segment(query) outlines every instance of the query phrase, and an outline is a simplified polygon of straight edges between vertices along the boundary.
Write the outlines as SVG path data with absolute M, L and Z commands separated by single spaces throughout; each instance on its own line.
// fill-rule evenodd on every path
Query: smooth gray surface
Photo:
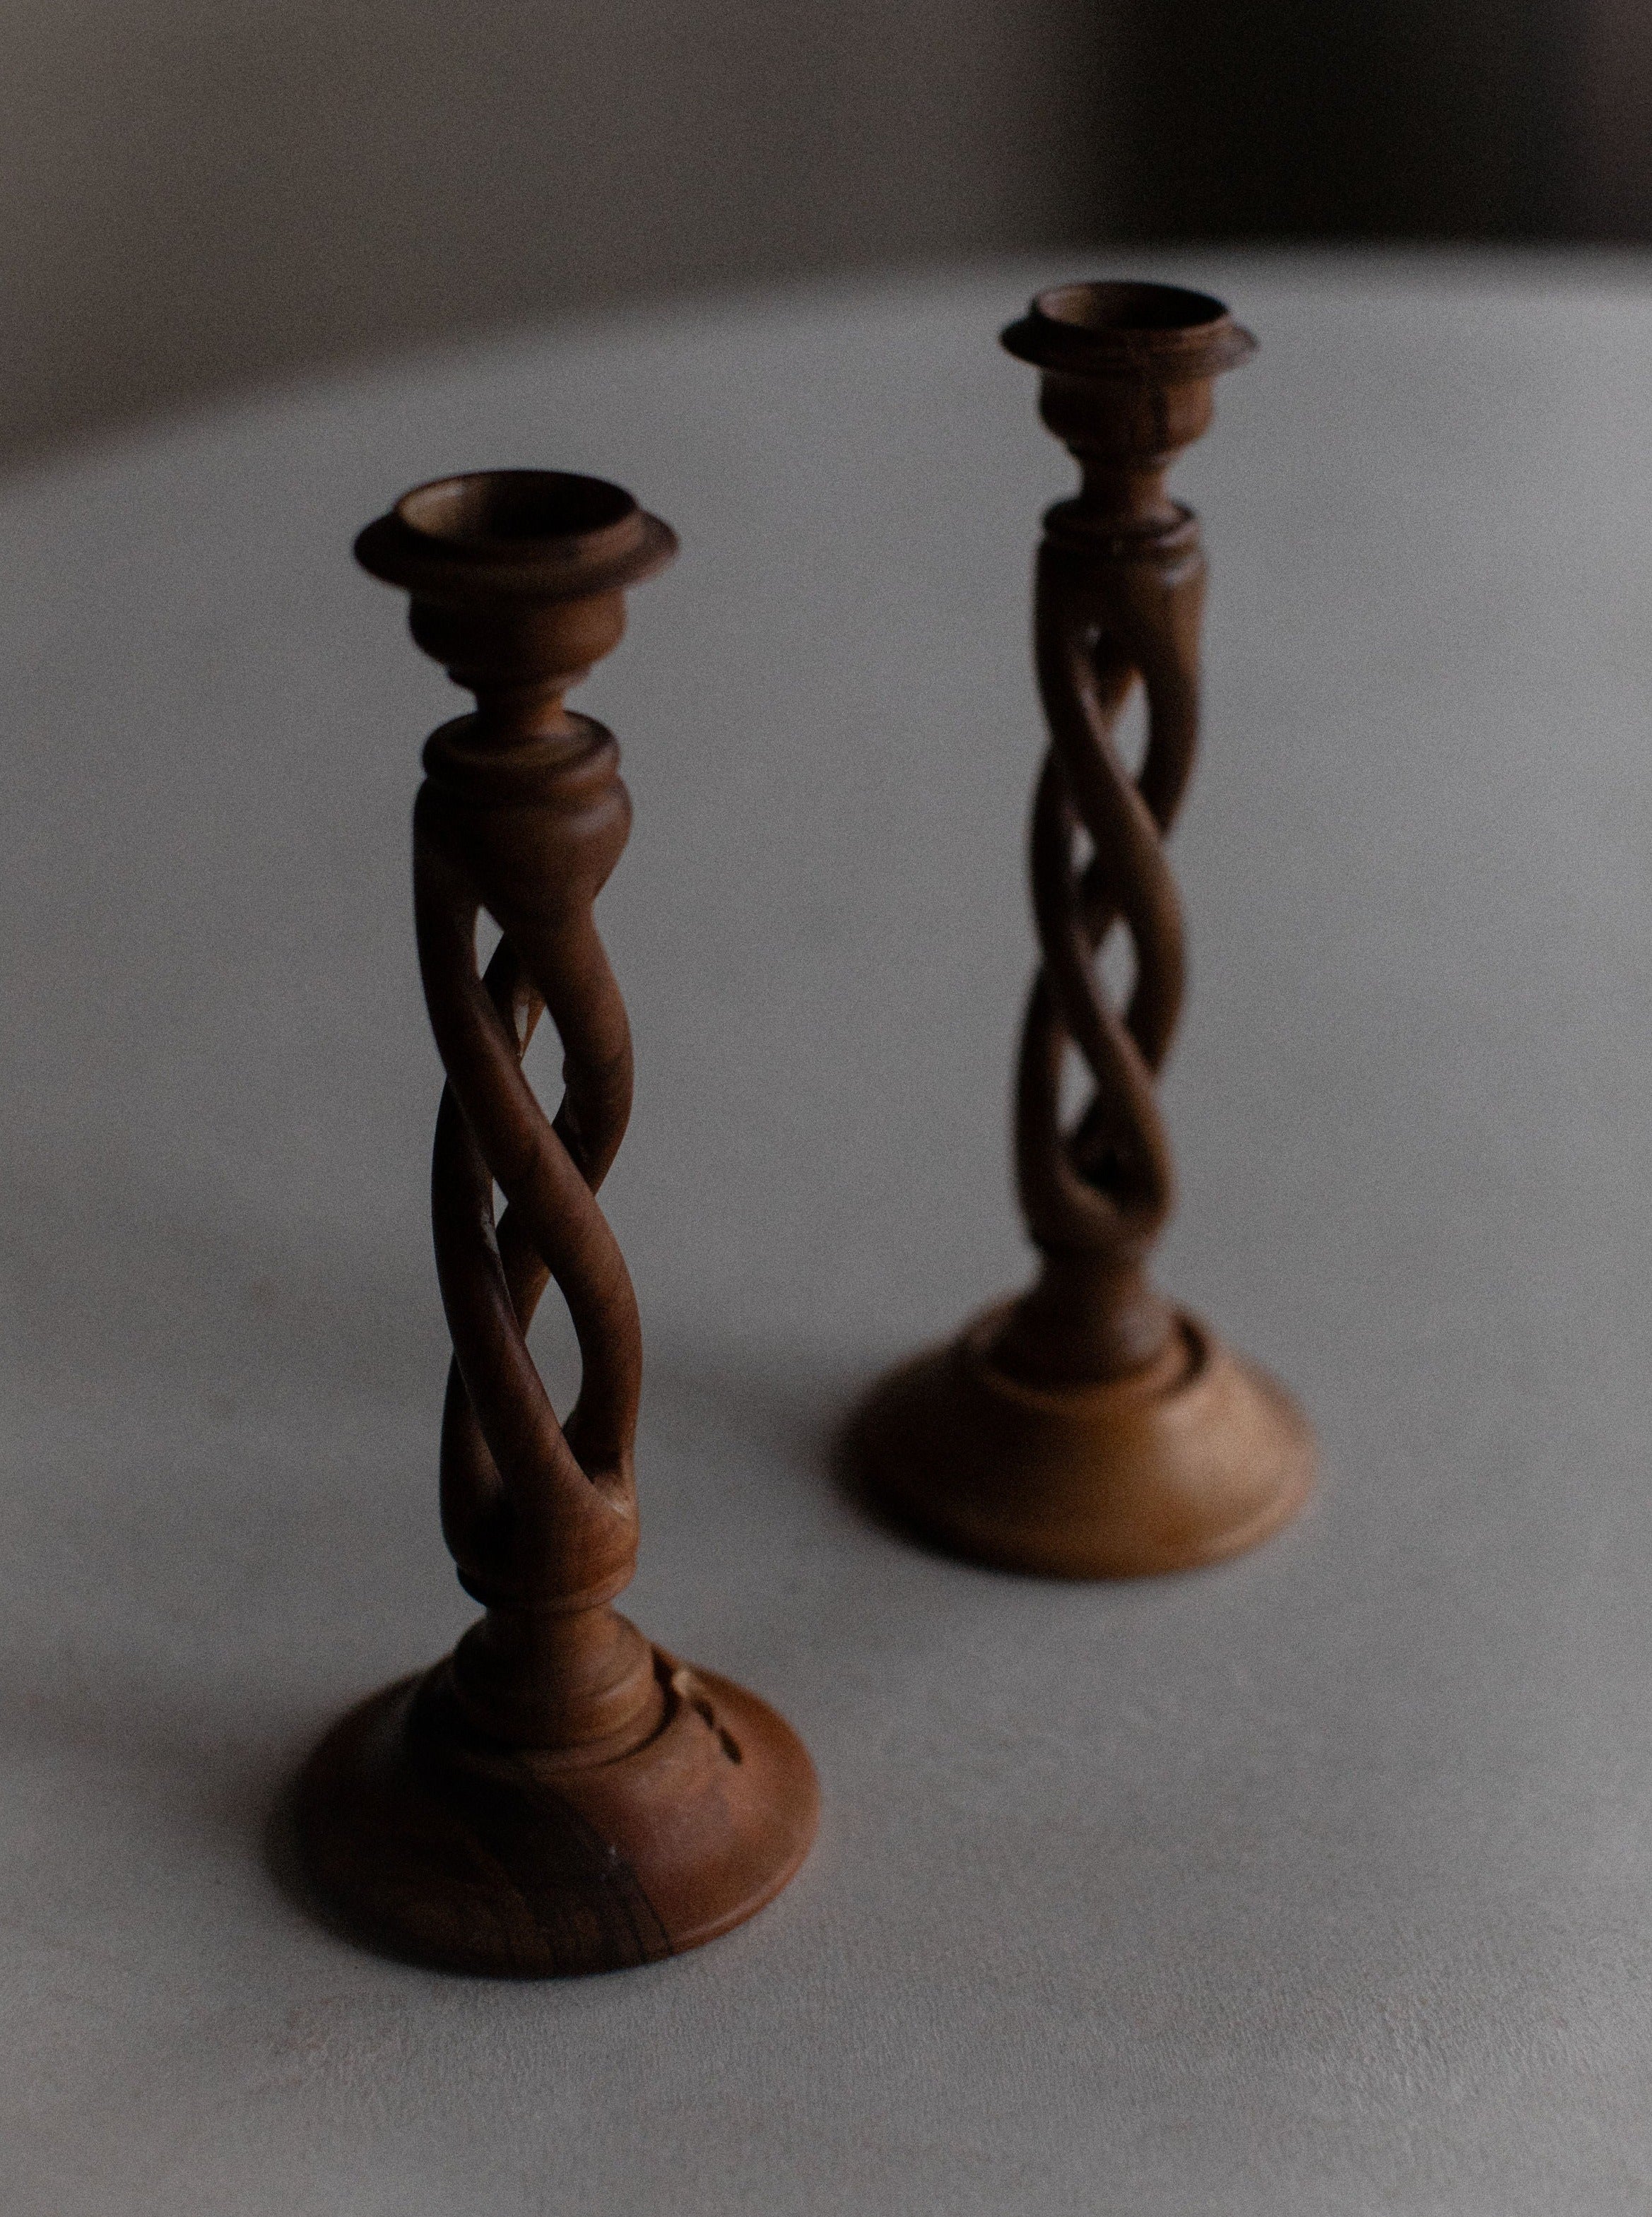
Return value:
M 1185 1184 L 1165 1279 L 1301 1391 L 1326 1442 L 1324 1494 L 1296 1529 L 1221 1572 L 1120 1590 L 1045 1585 L 949 1564 L 872 1529 L 828 1482 L 829 1431 L 863 1380 L 1024 1274 L 1004 1159 L 1008 1057 L 1030 956 L 1021 832 L 1039 738 L 1025 652 L 1027 561 L 1038 509 L 1069 477 L 993 333 L 1046 269 L 613 327 L 265 399 L 13 486 L 4 496 L 6 1121 L 0 1819 L 6 1924 L 0 2207 L 53 2217 L 1093 2215 L 1595 2217 L 1645 2210 L 1652 2185 L 1649 1257 L 1652 1257 L 1651 292 L 1539 269 L 1239 261 L 1200 265 L 1264 339 L 1182 476 L 1213 551 L 1207 755 L 1175 845 L 1193 931 L 1194 995 L 1168 1091 Z M 345 555 L 351 530 L 418 476 L 507 460 L 616 473 L 682 529 L 681 565 L 636 596 L 631 639 L 579 698 L 622 734 L 638 829 L 598 913 L 632 1007 L 641 1070 L 634 1130 L 607 1190 L 645 1308 L 644 1559 L 629 1606 L 653 1636 L 773 1697 L 807 1734 L 825 1782 L 825 1830 L 804 1875 L 755 1925 L 682 1962 L 590 1984 L 512 1989 L 430 1975 L 365 1956 L 306 1920 L 265 1864 L 270 1805 L 309 1742 L 348 1700 L 436 1653 L 467 1618 L 437 1537 L 432 1474 L 444 1343 L 426 1243 L 424 1165 L 436 1089 L 408 920 L 406 821 L 423 732 L 458 703 Z

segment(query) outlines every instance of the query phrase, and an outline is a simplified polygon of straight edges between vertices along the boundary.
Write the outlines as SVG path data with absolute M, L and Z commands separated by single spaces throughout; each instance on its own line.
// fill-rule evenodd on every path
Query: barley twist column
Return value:
M 1033 803 L 1030 885 L 1041 958 L 1024 1022 L 1016 1090 L 1015 1147 L 1019 1201 L 1043 1264 L 1034 1288 L 887 1380 L 856 1423 L 853 1447 L 867 1482 L 898 1516 L 957 1551 L 1019 1568 L 1071 1575 L 1120 1575 L 1189 1566 L 1253 1545 L 1296 1511 L 1312 1483 L 1312 1440 L 1289 1396 L 1153 1289 L 1146 1259 L 1174 1202 L 1173 1167 L 1154 1084 L 1180 1017 L 1184 986 L 1183 918 L 1164 843 L 1190 781 L 1198 737 L 1198 646 L 1205 571 L 1196 518 L 1166 492 L 1170 463 L 1210 425 L 1215 376 L 1248 357 L 1255 344 L 1215 300 L 1171 287 L 1095 283 L 1045 293 L 1004 337 L 1010 352 L 1041 368 L 1041 417 L 1080 465 L 1080 490 L 1046 515 L 1035 584 L 1035 658 L 1050 743 Z M 1145 693 L 1148 737 L 1134 775 L 1114 743 L 1120 715 L 1138 682 Z M 1098 951 L 1116 931 L 1131 959 L 1129 993 L 1117 1004 L 1098 974 Z M 1075 1053 L 1090 1083 L 1087 1102 L 1070 1124 L 1062 1119 L 1062 1075 Z
M 623 1139 L 632 1091 L 626 1012 L 595 927 L 592 905 L 625 845 L 631 815 L 611 733 L 564 706 L 564 695 L 622 636 L 624 592 L 671 558 L 673 535 L 614 485 L 565 474 L 510 472 L 442 480 L 412 491 L 357 541 L 363 566 L 411 592 L 413 636 L 478 702 L 430 739 L 414 820 L 415 911 L 425 1000 L 447 1077 L 437 1122 L 430 1190 L 437 1271 L 454 1347 L 441 1439 L 442 1522 L 462 1583 L 486 1610 L 448 1661 L 364 1704 L 323 1744 L 301 1783 L 299 1821 L 312 1875 L 347 1919 L 382 1943 L 452 1967 L 529 1975 L 615 1968 L 697 1945 L 755 1911 L 795 1870 L 812 1837 L 818 1798 L 807 1756 L 783 1720 L 747 1691 L 664 1656 L 609 1605 L 633 1574 L 637 1543 L 633 1455 L 641 1367 L 640 1324 L 628 1272 L 596 1195 Z M 566 1301 L 582 1356 L 581 1391 L 564 1425 L 541 1381 L 524 1335 L 551 1280 Z M 549 1119 L 526 1080 L 522 1058 L 546 1012 L 563 1048 L 563 1101 Z M 484 911 L 503 935 L 484 977 L 475 936 Z

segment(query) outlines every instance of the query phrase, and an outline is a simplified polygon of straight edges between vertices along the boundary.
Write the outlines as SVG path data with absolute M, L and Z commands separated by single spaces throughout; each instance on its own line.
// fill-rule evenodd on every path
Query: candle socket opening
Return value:
M 1068 284 L 1045 291 L 1036 297 L 1034 309 L 1049 321 L 1080 330 L 1120 333 L 1191 330 L 1222 320 L 1228 313 L 1222 301 L 1199 292 L 1145 281 L 1098 281 Z
M 495 549 L 516 551 L 535 545 L 561 542 L 612 529 L 637 513 L 634 500 L 620 488 L 600 479 L 567 472 L 527 470 L 506 470 L 449 477 L 415 488 L 397 503 L 394 513 L 412 532 L 449 548 L 481 553 Z

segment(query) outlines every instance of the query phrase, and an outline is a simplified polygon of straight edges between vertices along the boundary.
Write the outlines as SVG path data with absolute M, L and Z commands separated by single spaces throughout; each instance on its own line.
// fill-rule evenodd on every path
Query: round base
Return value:
M 855 1419 L 847 1443 L 856 1469 L 871 1498 L 900 1521 L 949 1551 L 999 1567 L 1070 1578 L 1130 1577 L 1192 1567 L 1238 1553 L 1264 1540 L 1296 1513 L 1313 1487 L 1315 1459 L 1312 1435 L 1296 1405 L 1271 1375 L 1239 1360 L 1196 1320 L 1184 1314 L 1166 1361 L 1133 1376 L 1097 1386 L 1052 1389 L 1022 1384 L 995 1368 L 988 1353 L 1005 1310 L 987 1314 L 947 1347 L 917 1357 L 884 1380 Z
M 300 1853 L 309 1877 L 351 1929 L 395 1954 L 450 1969 L 522 1978 L 577 1974 L 637 1966 L 696 1947 L 749 1918 L 783 1887 L 804 1860 L 816 1829 L 820 1793 L 809 1757 L 789 1726 L 757 1696 L 716 1676 L 691 1670 L 655 1651 L 666 1707 L 661 1725 L 643 1745 L 612 1761 L 580 1768 L 535 1753 L 471 1740 L 455 1732 L 442 1694 L 446 1665 L 379 1693 L 345 1716 L 318 1748 L 300 1778 L 295 1811 Z

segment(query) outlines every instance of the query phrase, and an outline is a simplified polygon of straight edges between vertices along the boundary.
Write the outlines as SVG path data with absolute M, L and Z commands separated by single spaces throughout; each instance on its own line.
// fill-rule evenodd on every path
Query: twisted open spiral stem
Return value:
M 415 811 L 415 902 L 422 974 L 433 1028 L 447 1074 L 432 1159 L 432 1206 L 438 1275 L 455 1350 L 442 1420 L 442 1500 L 444 1534 L 468 1589 L 486 1603 L 586 1609 L 609 1597 L 628 1578 L 634 1513 L 632 1456 L 640 1377 L 640 1325 L 626 1263 L 595 1197 L 624 1136 L 631 1098 L 631 1054 L 626 1015 L 585 899 L 520 914 L 486 878 L 486 853 L 442 787 L 427 781 Z M 526 1333 L 546 1285 L 554 1277 L 566 1303 L 583 1360 L 581 1391 L 565 1426 L 560 1421 L 527 1345 Z M 554 1119 L 547 1116 L 522 1071 L 523 1055 L 548 1006 L 564 1050 L 564 1096 Z M 479 971 L 475 933 L 485 907 L 504 931 L 484 977 Z M 508 1204 L 495 1221 L 495 1187 Z M 593 744 L 614 743 L 592 726 Z
M 1163 846 L 1194 768 L 1198 719 L 1197 642 L 1205 573 L 1194 518 L 1184 509 L 1164 528 L 1097 540 L 1068 503 L 1052 512 L 1036 565 L 1035 635 L 1038 684 L 1051 738 L 1035 797 L 1030 847 L 1031 892 L 1041 957 L 1024 1022 L 1017 1084 L 1017 1159 L 1019 1196 L 1032 1235 L 1047 1256 L 1118 1279 L 1137 1267 L 1174 1205 L 1174 1167 L 1154 1089 L 1180 1014 L 1185 978 L 1181 908 Z M 1135 965 L 1128 999 L 1116 1006 L 1098 973 L 1098 951 L 1116 927 L 1127 935 Z M 1132 776 L 1115 741 L 1119 719 L 1138 680 L 1146 692 L 1148 735 L 1139 770 Z M 1092 1090 L 1075 1120 L 1062 1118 L 1062 1078 L 1070 1050 L 1083 1060 Z

